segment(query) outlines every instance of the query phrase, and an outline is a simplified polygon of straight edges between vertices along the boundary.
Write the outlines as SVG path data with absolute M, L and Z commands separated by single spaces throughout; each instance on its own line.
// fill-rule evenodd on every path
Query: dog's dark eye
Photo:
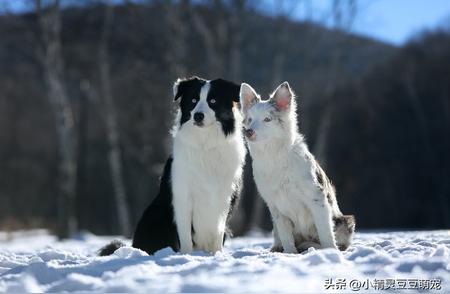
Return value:
M 192 101 L 192 103 L 196 103 L 197 101 L 197 99 L 193 98 Z
M 213 97 L 211 100 L 210 98 L 210 103 L 213 104 L 217 103 L 216 102 L 216 101 Z
M 272 119 L 270 117 L 266 117 L 265 119 L 264 117 L 264 122 L 270 122 Z
M 247 121 L 249 123 L 253 122 L 252 121 L 252 118 L 248 118 Z

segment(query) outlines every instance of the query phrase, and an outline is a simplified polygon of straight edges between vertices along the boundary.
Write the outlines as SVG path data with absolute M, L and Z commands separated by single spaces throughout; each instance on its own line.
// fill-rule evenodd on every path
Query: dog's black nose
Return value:
M 251 138 L 255 133 L 253 129 L 246 129 L 244 132 L 246 137 L 249 138 Z
M 204 118 L 204 114 L 201 112 L 197 112 L 194 114 L 194 118 L 195 122 L 200 123 L 198 122 L 202 122 Z

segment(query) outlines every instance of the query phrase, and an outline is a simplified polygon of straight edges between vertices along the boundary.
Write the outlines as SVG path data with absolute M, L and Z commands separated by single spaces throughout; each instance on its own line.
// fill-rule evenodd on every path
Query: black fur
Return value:
M 140 249 L 146 252 L 150 255 L 159 250 L 166 247 L 170 247 L 175 251 L 179 251 L 179 244 L 177 230 L 176 226 L 173 221 L 174 217 L 172 203 L 171 170 L 173 158 L 170 156 L 166 162 L 160 184 L 160 189 L 158 194 L 144 212 L 137 225 L 133 238 L 132 247 Z M 113 254 L 119 248 L 126 245 L 117 240 L 115 240 L 99 250 L 99 256 L 105 256 Z
M 240 86 L 232 82 L 221 79 L 217 79 L 210 82 L 211 86 L 207 98 L 208 104 L 211 109 L 214 110 L 217 121 L 221 123 L 223 132 L 226 136 L 233 133 L 235 130 L 235 121 L 233 111 L 233 102 L 239 102 L 239 98 Z M 214 104 L 209 103 L 209 101 L 214 98 L 217 102 Z
M 230 204 L 227 216 L 227 224 L 230 220 L 236 207 L 238 206 L 242 189 L 242 176 L 237 186 L 231 197 Z M 227 229 L 224 235 L 223 241 L 223 245 L 224 244 L 227 238 L 233 236 L 232 232 L 228 229 L 228 225 Z
M 134 234 L 132 246 L 138 248 L 151 254 L 165 247 L 170 247 L 175 251 L 179 251 L 179 241 L 176 224 L 174 222 L 174 214 L 172 202 L 172 195 L 171 172 L 173 158 L 170 156 L 166 163 L 160 185 L 159 193 L 153 201 L 144 212 L 137 226 Z M 233 103 L 239 101 L 239 96 L 240 86 L 232 82 L 221 79 L 217 79 L 210 82 L 210 90 L 207 97 L 207 101 L 209 106 L 215 113 L 217 121 L 221 123 L 224 134 L 229 135 L 235 131 L 235 121 L 233 111 Z M 191 113 L 200 99 L 200 92 L 202 87 L 207 81 L 198 77 L 191 78 L 177 81 L 175 85 L 174 101 L 176 101 L 181 98 L 180 105 L 181 112 L 180 127 L 185 123 L 191 119 Z M 103 256 L 111 254 L 123 244 L 114 241 L 100 250 L 100 255 Z M 232 195 L 228 218 L 237 202 L 239 191 L 237 191 Z M 210 103 L 211 99 L 215 99 L 217 103 Z M 191 101 L 194 99 L 198 100 L 195 102 Z
M 239 102 L 240 85 L 234 83 L 223 79 L 216 79 L 211 81 L 210 82 L 210 89 L 207 96 L 207 101 L 210 108 L 214 110 L 217 121 L 221 123 L 223 132 L 226 136 L 233 133 L 235 130 L 235 121 L 233 111 L 233 102 Z M 175 100 L 177 100 L 181 97 L 180 105 L 181 113 L 180 126 L 191 119 L 191 111 L 193 110 L 200 99 L 200 91 L 207 81 L 198 77 L 191 77 L 191 78 L 179 81 L 176 89 Z M 217 103 L 210 103 L 211 99 L 215 99 Z M 192 102 L 195 98 L 197 102 Z
M 149 255 L 161 249 L 169 246 L 175 251 L 179 251 L 179 244 L 177 230 L 174 220 L 174 214 L 172 204 L 171 171 L 172 163 L 173 159 L 170 156 L 166 163 L 160 185 L 160 190 L 157 196 L 144 212 L 137 226 L 134 234 L 132 246 L 147 252 Z
M 174 100 L 176 101 L 181 97 L 180 105 L 179 106 L 181 110 L 181 114 L 180 125 L 181 126 L 186 122 L 190 120 L 191 116 L 191 111 L 193 110 L 200 99 L 200 92 L 201 88 L 207 81 L 203 79 L 195 76 L 188 79 L 182 80 L 178 82 L 177 88 Z M 197 100 L 196 104 L 192 102 L 193 98 Z
M 328 192 L 327 194 L 326 197 L 327 195 L 327 200 L 330 206 L 334 205 L 333 204 L 333 200 L 330 194 Z
M 105 246 L 100 249 L 98 253 L 99 256 L 108 256 L 112 254 L 118 249 L 126 245 L 122 242 L 118 240 L 113 240 L 112 242 Z

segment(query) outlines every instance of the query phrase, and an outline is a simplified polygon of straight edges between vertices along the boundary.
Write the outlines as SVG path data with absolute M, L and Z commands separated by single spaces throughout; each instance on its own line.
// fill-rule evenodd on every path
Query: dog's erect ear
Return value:
M 291 102 L 294 96 L 294 95 L 290 87 L 288 82 L 284 82 L 278 86 L 271 96 L 271 100 L 276 108 L 281 111 L 284 111 L 289 109 L 291 105 Z
M 254 104 L 258 102 L 259 102 L 259 98 L 256 92 L 249 84 L 243 83 L 242 82 L 240 89 L 240 102 L 242 110 L 244 113 Z
M 177 101 L 185 92 L 187 87 L 194 82 L 197 81 L 202 80 L 196 76 L 193 76 L 193 77 L 186 79 L 182 79 L 178 78 L 175 82 L 173 86 L 173 89 L 174 101 Z

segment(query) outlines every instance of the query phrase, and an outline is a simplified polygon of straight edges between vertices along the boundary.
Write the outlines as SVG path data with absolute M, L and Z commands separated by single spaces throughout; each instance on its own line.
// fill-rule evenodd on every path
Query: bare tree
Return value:
M 187 14 L 190 1 L 186 0 L 177 1 L 173 0 L 166 0 L 161 2 L 164 8 L 165 18 L 169 32 L 167 40 L 168 44 L 168 49 L 166 52 L 166 60 L 171 74 L 177 77 L 182 77 L 186 75 L 186 62 L 188 49 L 187 38 L 187 28 L 183 22 Z
M 341 30 L 346 31 L 350 30 L 354 22 L 357 13 L 357 9 L 356 0 L 333 0 L 332 5 L 331 14 L 334 27 Z
M 188 15 L 193 27 L 200 37 L 205 51 L 208 68 L 208 72 L 216 76 L 222 76 L 227 75 L 234 80 L 239 80 L 241 73 L 241 64 L 242 26 L 245 8 L 248 0 L 234 0 L 230 1 L 222 0 L 218 0 L 206 1 L 206 4 L 202 5 L 195 4 L 188 0 L 186 0 L 177 5 L 187 9 Z M 203 9 L 210 9 L 210 14 L 203 13 Z M 214 19 L 213 23 L 207 18 L 212 16 Z
M 407 95 L 406 96 L 412 108 L 414 117 L 416 121 L 417 127 L 416 129 L 419 137 L 423 144 L 424 150 L 422 153 L 422 159 L 426 163 L 428 163 L 434 166 L 439 166 L 438 160 L 441 160 L 436 157 L 437 152 L 434 148 L 434 145 L 430 135 L 434 132 L 430 126 L 429 118 L 426 113 L 426 109 L 421 100 L 419 94 L 419 90 L 417 86 L 419 84 L 416 77 L 416 73 L 418 70 L 414 64 L 408 64 L 408 68 L 404 71 L 401 79 Z M 449 202 L 447 194 L 445 192 L 447 185 L 447 181 L 441 182 L 441 192 L 437 196 L 439 199 L 441 212 L 443 216 L 444 224 L 449 225 Z M 443 107 L 444 117 L 448 120 L 448 107 Z M 443 103 L 448 105 L 448 99 L 442 99 Z
M 230 68 L 230 78 L 236 82 L 240 81 L 241 77 L 241 64 L 242 62 L 241 57 L 243 37 L 243 20 L 245 16 L 244 14 L 245 10 L 246 0 L 232 0 L 231 14 L 229 22 L 230 39 L 229 44 L 230 42 L 229 64 Z
M 334 110 L 333 105 L 329 98 L 324 104 L 324 108 L 316 134 L 316 138 L 314 146 L 314 153 L 323 168 L 326 168 L 327 162 L 327 147 L 330 145 L 328 141 L 331 125 Z M 330 14 L 334 28 L 341 31 L 350 31 L 357 14 L 357 6 L 355 0 L 333 0 Z M 339 73 L 342 65 L 341 62 L 342 49 L 338 43 L 333 50 L 332 55 L 332 59 L 329 71 L 334 78 L 339 77 Z M 328 97 L 332 97 L 337 83 L 329 81 L 331 82 L 325 83 L 325 91 Z
M 118 123 L 117 109 L 114 100 L 111 81 L 108 49 L 108 45 L 114 13 L 112 3 L 106 3 L 105 6 L 104 18 L 98 50 L 98 61 L 100 81 L 100 92 L 106 127 L 108 147 L 108 159 L 113 186 L 119 225 L 120 234 L 127 236 L 131 236 L 131 228 L 129 211 L 123 174 L 121 149 L 120 144 L 120 133 Z
M 59 178 L 58 215 L 58 231 L 57 233 L 60 238 L 66 237 L 72 234 L 77 230 L 76 205 L 76 182 L 77 170 L 76 147 L 77 142 L 76 133 L 74 125 L 74 117 L 73 110 L 64 82 L 64 64 L 62 52 L 61 37 L 61 21 L 59 0 L 52 0 L 44 7 L 40 0 L 35 0 L 36 9 L 40 31 L 41 43 L 38 49 L 38 56 L 43 68 L 45 81 L 47 86 L 47 95 L 54 112 L 56 131 L 58 140 L 59 164 Z
M 271 78 L 270 81 L 272 87 L 282 82 L 283 72 L 282 73 L 286 58 L 286 49 L 288 45 L 289 39 L 288 24 L 289 26 L 289 18 L 295 10 L 300 1 L 280 0 L 274 0 L 275 11 L 276 15 L 276 26 L 275 47 L 274 45 L 275 50 L 272 62 Z
M 199 8 L 195 5 L 189 5 L 189 15 L 195 29 L 201 38 L 205 49 L 208 67 L 208 72 L 217 76 L 222 76 L 225 71 L 225 66 L 224 47 L 227 43 L 228 31 L 228 26 L 227 21 L 224 15 L 224 4 L 222 0 L 214 0 L 212 4 L 212 9 L 216 12 L 214 25 L 208 24 L 205 15 L 200 14 Z

